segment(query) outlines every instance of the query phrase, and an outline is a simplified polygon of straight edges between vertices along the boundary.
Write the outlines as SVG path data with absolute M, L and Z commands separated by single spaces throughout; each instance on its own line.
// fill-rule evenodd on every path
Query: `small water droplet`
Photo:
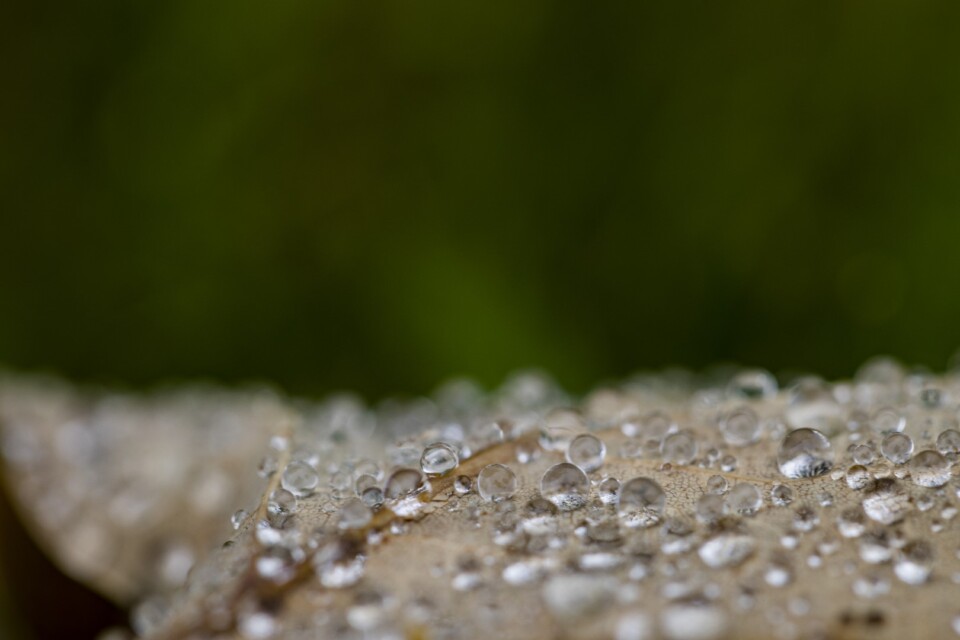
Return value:
M 598 438 L 590 434 L 581 434 L 572 440 L 566 452 L 566 458 L 568 462 L 574 464 L 585 472 L 590 473 L 601 468 L 605 458 L 606 448 L 603 442 Z
M 921 540 L 908 542 L 897 554 L 894 564 L 894 574 L 902 581 L 908 584 L 915 585 L 923 584 L 928 579 L 933 567 L 933 551 L 929 544 Z
M 621 487 L 620 481 L 616 478 L 612 477 L 607 477 L 599 484 L 598 493 L 601 501 L 605 504 L 614 504 L 618 501 Z
M 339 515 L 338 528 L 342 530 L 351 530 L 363 528 L 372 520 L 372 513 L 369 507 L 357 498 L 353 498 L 346 501 L 340 508 Z
M 788 506 L 793 500 L 793 491 L 787 485 L 777 484 L 771 490 L 771 500 L 774 505 L 779 506 Z
M 401 468 L 394 471 L 389 477 L 385 485 L 384 492 L 385 499 L 390 500 L 397 500 L 420 493 L 428 488 L 428 484 L 425 477 L 419 470 L 411 468 Z
M 876 453 L 872 447 L 864 444 L 860 444 L 853 447 L 852 454 L 853 459 L 856 464 L 866 466 L 872 464 L 876 459 Z
M 459 475 L 454 482 L 454 491 L 459 497 L 470 493 L 473 484 L 471 478 L 465 475 Z
M 906 434 L 898 432 L 894 432 L 885 436 L 881 443 L 881 452 L 884 457 L 891 462 L 898 465 L 903 464 L 909 460 L 914 448 L 913 440 Z
M 761 433 L 760 422 L 755 412 L 750 407 L 742 406 L 734 409 L 721 418 L 719 428 L 724 439 L 729 445 L 741 447 L 755 443 L 759 438 Z
M 649 526 L 658 522 L 663 514 L 666 501 L 666 496 L 661 486 L 655 481 L 646 477 L 636 477 L 622 485 L 618 506 L 618 513 L 628 526 L 634 527 Z
M 755 542 L 753 538 L 747 535 L 739 533 L 723 533 L 704 542 L 698 550 L 698 554 L 703 562 L 711 568 L 724 568 L 738 565 L 751 555 L 755 547 Z
M 847 470 L 845 476 L 846 483 L 848 487 L 854 490 L 860 490 L 866 488 L 871 481 L 871 477 L 867 469 L 861 465 L 852 465 Z
M 712 475 L 707 480 L 707 491 L 712 494 L 721 495 L 725 494 L 728 490 L 729 484 L 725 477 L 718 475 Z
M 739 483 L 732 488 L 726 497 L 726 501 L 727 507 L 730 511 L 739 515 L 752 516 L 762 507 L 762 496 L 759 490 L 755 485 L 748 483 Z
M 862 504 L 863 510 L 869 518 L 882 524 L 889 525 L 899 521 L 912 509 L 910 497 L 893 478 L 882 478 L 875 481 L 873 489 L 864 497 Z
M 936 446 L 938 451 L 945 456 L 960 454 L 960 431 L 953 429 L 946 429 L 939 434 L 936 441 Z
M 234 530 L 239 530 L 243 523 L 248 517 L 249 515 L 247 511 L 243 509 L 238 509 L 231 517 L 231 524 Z
M 303 497 L 308 496 L 313 493 L 319 483 L 319 476 L 315 470 L 308 464 L 302 461 L 292 461 L 286 465 L 282 475 L 281 482 L 283 488 L 298 497 Z
M 697 451 L 697 443 L 693 434 L 688 431 L 680 431 L 667 435 L 663 440 L 661 446 L 661 454 L 666 462 L 684 465 L 690 463 L 696 455 Z
M 916 454 L 910 462 L 910 474 L 914 483 L 924 487 L 940 487 L 947 483 L 951 477 L 950 463 L 942 454 L 933 450 L 925 450 Z
M 789 478 L 799 478 L 820 476 L 828 472 L 832 466 L 833 455 L 830 442 L 822 433 L 814 429 L 806 428 L 800 428 L 788 433 L 779 447 L 777 459 L 779 469 L 782 474 Z
M 507 499 L 513 496 L 517 489 L 518 483 L 516 475 L 509 467 L 501 464 L 490 464 L 483 468 L 477 478 L 477 489 L 481 497 L 487 501 L 498 501 Z
M 542 476 L 540 485 L 541 495 L 554 504 L 562 511 L 569 511 L 579 509 L 586 503 L 589 492 L 589 481 L 583 470 L 575 464 L 564 462 L 550 467 Z
M 458 455 L 454 447 L 444 442 L 437 442 L 429 445 L 424 449 L 420 459 L 420 468 L 425 474 L 433 476 L 441 476 L 451 471 L 457 467 L 459 463 Z

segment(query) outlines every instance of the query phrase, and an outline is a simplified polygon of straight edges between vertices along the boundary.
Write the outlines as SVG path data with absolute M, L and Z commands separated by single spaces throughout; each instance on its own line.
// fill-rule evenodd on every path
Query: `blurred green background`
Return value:
M 960 250 L 960 37 L 960 4 L 954 2 L 634 3 L 616 7 L 562 3 L 187 2 L 107 2 L 33 2 L 0 4 L 0 362 L 18 369 L 51 369 L 79 379 L 146 385 L 173 377 L 273 380 L 294 393 L 317 395 L 347 387 L 372 398 L 425 392 L 450 375 L 467 374 L 490 386 L 518 367 L 540 365 L 574 392 L 642 367 L 701 366 L 721 360 L 845 376 L 878 351 L 939 369 L 960 343 Z

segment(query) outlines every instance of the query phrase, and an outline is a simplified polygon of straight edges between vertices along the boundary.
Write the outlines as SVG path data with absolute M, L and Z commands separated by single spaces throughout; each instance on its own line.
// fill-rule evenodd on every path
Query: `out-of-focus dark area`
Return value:
M 111 0 L 97 3 L 28 2 L 0 4 L 0 362 L 17 370 L 53 370 L 75 379 L 139 386 L 173 378 L 268 379 L 299 395 L 353 388 L 370 398 L 425 392 L 450 375 L 466 374 L 490 386 L 516 368 L 537 364 L 574 392 L 640 368 L 679 364 L 695 368 L 725 360 L 840 377 L 877 352 L 940 369 L 960 342 L 960 298 L 954 292 L 960 265 L 960 96 L 958 3 L 634 4 L 615 8 L 531 2 L 490 5 L 330 2 L 134 3 Z M 3 534 L 6 583 L 0 591 L 0 631 L 40 635 L 24 582 L 42 578 L 10 564 L 24 540 Z M 58 608 L 79 590 L 45 578 Z M 66 632 L 71 638 L 93 633 L 92 623 Z

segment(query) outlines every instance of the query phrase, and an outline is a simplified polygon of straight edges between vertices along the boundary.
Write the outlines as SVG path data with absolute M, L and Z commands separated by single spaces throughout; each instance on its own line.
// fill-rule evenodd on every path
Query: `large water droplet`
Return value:
M 755 485 L 748 483 L 739 483 L 731 489 L 726 498 L 726 503 L 730 511 L 739 515 L 750 516 L 754 515 L 762 506 L 762 496 L 759 490 Z
M 542 475 L 540 487 L 542 496 L 554 504 L 562 511 L 570 511 L 580 508 L 586 503 L 589 493 L 589 481 L 583 470 L 575 464 L 564 462 L 551 467 Z
M 498 501 L 510 498 L 516 492 L 518 483 L 516 476 L 510 468 L 501 464 L 490 464 L 483 468 L 479 474 L 477 481 L 477 491 L 484 500 L 491 501 Z
M 777 459 L 779 469 L 782 474 L 790 478 L 799 478 L 820 476 L 828 472 L 832 468 L 833 455 L 830 442 L 822 433 L 814 429 L 806 428 L 800 428 L 788 433 L 779 447 Z
M 618 505 L 618 513 L 629 527 L 649 526 L 659 522 L 664 512 L 666 497 L 662 487 L 655 481 L 646 477 L 636 477 L 622 485 Z

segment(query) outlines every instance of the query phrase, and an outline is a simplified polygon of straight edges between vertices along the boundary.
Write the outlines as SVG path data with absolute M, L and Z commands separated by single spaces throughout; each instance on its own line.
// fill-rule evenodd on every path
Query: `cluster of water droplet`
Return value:
M 881 620 L 901 590 L 927 588 L 936 580 L 960 584 L 960 558 L 935 558 L 935 536 L 957 525 L 955 464 L 960 456 L 960 376 L 911 372 L 883 358 L 866 364 L 853 380 L 831 384 L 810 377 L 789 381 L 782 391 L 773 375 L 757 369 L 706 380 L 690 376 L 642 376 L 589 395 L 578 406 L 541 375 L 521 375 L 490 396 L 465 382 L 445 386 L 433 399 L 371 410 L 353 402 L 304 412 L 292 431 L 274 440 L 258 471 L 269 488 L 264 500 L 235 513 L 231 524 L 257 544 L 253 570 L 258 579 L 279 588 L 296 583 L 343 595 L 345 606 L 323 608 L 324 620 L 312 620 L 313 630 L 331 637 L 345 632 L 393 638 L 412 626 L 429 629 L 429 637 L 473 637 L 480 628 L 504 635 L 502 608 L 518 599 L 545 612 L 559 627 L 594 619 L 610 638 L 721 638 L 745 619 L 763 617 L 775 638 L 815 636 L 836 624 L 853 624 L 864 606 Z M 430 530 L 428 515 L 442 512 L 440 538 L 465 549 L 455 560 L 407 559 L 413 580 L 439 581 L 452 592 L 476 591 L 478 607 L 454 612 L 445 601 L 365 579 L 367 560 L 387 540 Z M 260 600 L 255 591 L 230 621 L 245 638 L 268 638 L 287 633 L 273 603 Z M 786 587 L 825 581 L 845 585 L 855 605 L 825 600 L 817 590 L 794 591 Z M 470 628 L 450 626 L 453 614 L 470 617 Z M 513 627 L 507 635 L 530 635 Z

